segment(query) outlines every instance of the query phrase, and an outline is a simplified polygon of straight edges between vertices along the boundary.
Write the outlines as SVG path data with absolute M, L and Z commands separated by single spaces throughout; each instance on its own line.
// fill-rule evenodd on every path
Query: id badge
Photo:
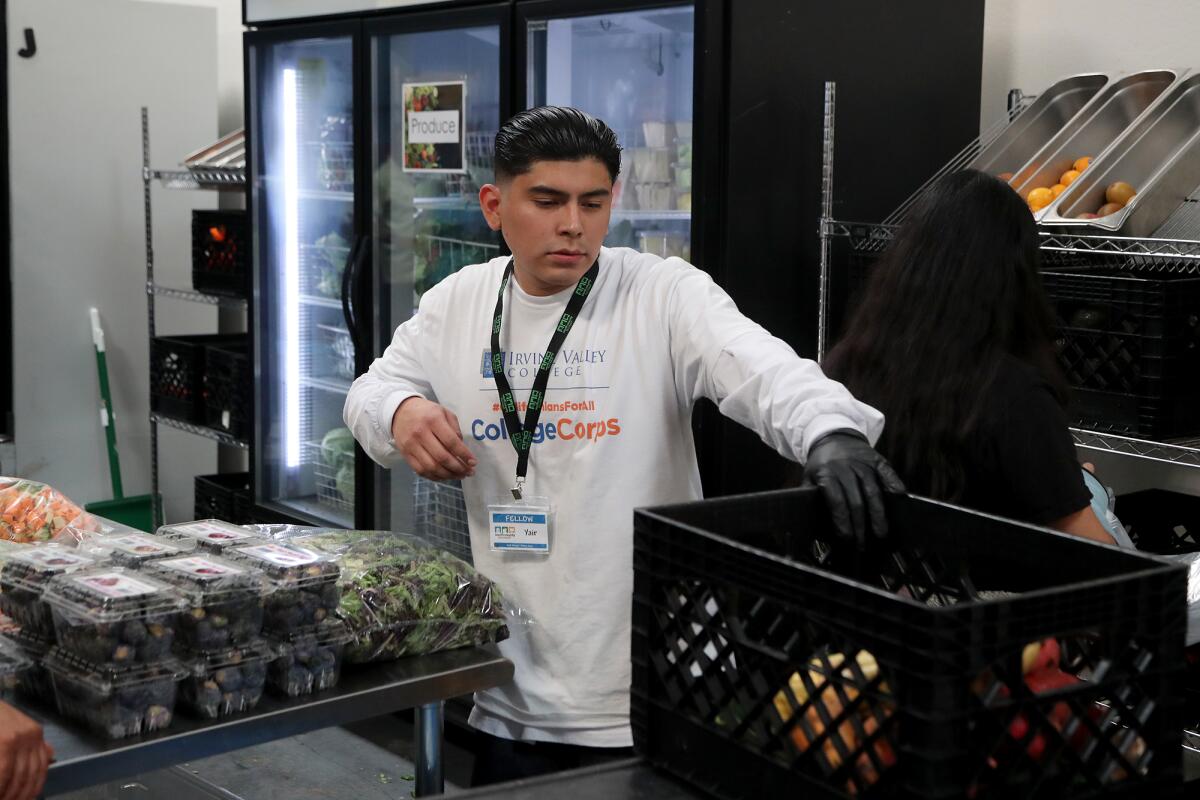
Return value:
M 553 507 L 547 497 L 527 496 L 520 500 L 510 498 L 494 498 L 488 507 L 490 550 L 498 552 L 523 552 L 548 555 L 550 551 L 551 533 L 553 518 Z

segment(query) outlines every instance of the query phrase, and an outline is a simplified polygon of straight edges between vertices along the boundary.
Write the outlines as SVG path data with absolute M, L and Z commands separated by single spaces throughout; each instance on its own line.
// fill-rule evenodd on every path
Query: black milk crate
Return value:
M 192 280 L 195 291 L 245 298 L 249 296 L 250 274 L 248 266 L 250 244 L 245 210 L 192 210 Z
M 194 519 L 218 519 L 240 525 L 252 522 L 252 502 L 250 472 L 241 472 L 199 476 L 194 477 Z
M 1096 267 L 1043 271 L 1045 288 L 1054 304 L 1059 328 L 1056 341 L 1059 362 L 1074 390 L 1077 423 L 1094 430 L 1157 438 L 1183 436 L 1200 432 L 1200 276 L 1131 273 Z
M 244 438 L 249 432 L 251 414 L 252 374 L 248 340 L 244 337 L 239 341 L 208 345 L 206 356 L 205 382 L 205 424 L 214 429 L 224 431 L 237 438 Z
M 1181 777 L 1182 684 L 1186 578 L 1184 569 L 1161 560 L 916 497 L 888 497 L 889 539 L 870 541 L 865 551 L 831 543 L 829 515 L 817 490 L 801 488 L 635 511 L 632 719 L 635 747 L 644 756 L 717 797 L 749 800 L 774 797 L 1079 798 L 1106 793 L 1142 798 L 1177 788 Z M 1062 642 L 1064 670 L 1088 678 L 1052 692 L 1035 695 L 1022 676 L 1022 651 L 1052 636 Z
M 226 344 L 239 341 L 245 335 L 210 334 L 156 337 L 150 343 L 150 379 L 151 409 L 166 416 L 203 426 L 206 420 L 204 395 L 205 389 L 204 379 L 208 346 Z
M 1116 513 L 1139 550 L 1167 556 L 1184 556 L 1200 552 L 1200 497 L 1159 489 L 1150 489 L 1118 496 L 1115 508 Z M 1185 723 L 1189 730 L 1200 731 L 1200 644 L 1195 644 L 1187 649 L 1188 668 L 1184 694 L 1186 700 Z

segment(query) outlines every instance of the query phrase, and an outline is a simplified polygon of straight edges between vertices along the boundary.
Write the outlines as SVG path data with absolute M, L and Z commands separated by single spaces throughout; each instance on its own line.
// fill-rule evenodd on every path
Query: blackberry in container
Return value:
M 95 566 L 98 562 L 95 558 L 77 552 L 73 549 L 52 545 L 24 545 L 18 551 L 6 550 L 3 557 L 4 563 L 0 571 L 0 611 L 27 633 L 48 638 L 54 638 L 54 626 L 51 608 L 45 601 L 44 594 L 49 583 L 56 577 Z
M 210 519 L 162 526 L 157 531 L 158 535 L 173 540 L 194 541 L 199 547 L 219 554 L 229 548 L 270 541 L 262 535 L 242 527 L 221 520 Z
M 93 731 L 110 739 L 117 739 L 163 730 L 171 724 L 177 699 L 178 682 L 188 674 L 180 661 L 169 659 L 125 669 L 115 669 L 91 663 L 56 647 L 48 654 L 44 663 L 52 678 L 59 712 L 67 718 L 81 722 Z
M 246 646 L 196 658 L 188 663 L 189 674 L 180 684 L 179 705 L 194 715 L 207 719 L 215 719 L 251 710 L 256 707 L 263 693 L 269 665 L 276 657 L 278 648 L 260 640 Z
M 52 607 L 57 643 L 62 650 L 99 667 L 119 669 L 169 658 L 175 636 L 178 614 L 184 602 L 178 590 L 170 584 L 146 574 L 118 567 L 97 567 L 56 578 L 47 589 L 45 599 Z
M 230 557 L 262 570 L 275 590 L 266 599 L 265 607 L 264 630 L 272 636 L 285 638 L 303 631 L 311 630 L 335 618 L 340 598 L 337 582 L 341 572 L 335 557 L 304 548 L 276 543 L 235 548 L 228 553 Z
M 81 547 L 86 552 L 96 554 L 106 558 L 115 566 L 137 569 L 153 561 L 188 555 L 197 548 L 196 542 L 185 539 L 174 540 L 144 533 L 129 533 L 124 535 L 110 536 L 95 536 L 85 539 Z
M 351 636 L 347 628 L 340 622 L 328 622 L 313 630 L 299 633 L 281 640 L 275 640 L 281 654 L 268 665 L 267 685 L 272 692 L 285 697 L 297 697 L 331 689 L 339 683 L 344 649 Z
M 205 552 L 196 555 L 160 560 L 147 565 L 142 572 L 173 585 L 187 604 L 180 612 L 176 632 L 176 646 L 194 653 L 215 653 L 248 644 L 259 637 L 263 628 L 264 598 L 271 589 L 261 570 Z

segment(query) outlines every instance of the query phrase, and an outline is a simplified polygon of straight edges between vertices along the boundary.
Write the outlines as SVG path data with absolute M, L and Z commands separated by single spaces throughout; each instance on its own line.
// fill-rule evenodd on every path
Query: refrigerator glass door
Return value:
M 695 13 L 691 5 L 563 18 L 531 19 L 527 25 L 526 106 L 557 105 L 577 107 L 605 121 L 617 134 L 623 149 L 622 174 L 606 245 L 631 247 L 665 257 L 677 256 L 690 260 L 694 38 Z
M 422 294 L 442 279 L 465 266 L 501 256 L 501 239 L 487 227 L 478 204 L 479 187 L 493 180 L 492 153 L 500 118 L 501 30 L 497 23 L 450 29 L 379 34 L 371 38 L 373 128 L 371 138 L 374 267 L 377 329 L 376 352 L 383 352 L 397 327 L 415 314 Z M 379 475 L 377 522 L 391 530 L 414 531 L 468 559 L 470 552 L 461 487 L 453 483 L 435 483 L 419 479 L 403 463 Z M 421 134 L 421 124 L 436 123 L 442 134 Z
M 343 279 L 355 240 L 354 149 L 354 45 L 350 35 L 257 44 L 252 49 L 252 110 L 257 137 L 252 190 L 256 253 L 256 399 L 258 503 L 319 523 L 352 529 L 355 519 L 355 443 L 342 422 L 343 403 L 355 373 L 355 351 L 343 309 Z

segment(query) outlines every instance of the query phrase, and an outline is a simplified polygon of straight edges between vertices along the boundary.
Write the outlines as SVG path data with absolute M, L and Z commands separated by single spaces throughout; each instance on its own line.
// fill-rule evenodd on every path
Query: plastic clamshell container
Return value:
M 54 626 L 52 613 L 43 596 L 48 585 L 55 577 L 95 566 L 99 562 L 94 558 L 71 549 L 52 544 L 48 545 L 25 545 L 16 553 L 5 551 L 3 567 L 0 571 L 0 611 L 8 616 L 26 632 L 48 638 L 54 638 Z
M 33 662 L 16 643 L 0 635 L 0 698 L 5 698 L 11 695 L 17 688 L 24 674 L 33 666 Z
M 1180 206 L 1200 183 L 1200 73 L 1191 72 L 1164 92 L 1151 108 L 1114 144 L 1097 169 L 1088 169 L 1061 195 L 1041 221 L 1044 225 L 1069 227 L 1082 233 L 1105 234 L 1119 233 L 1131 237 L 1150 237 Z M 1097 212 L 1106 202 L 1106 189 L 1115 182 L 1129 183 L 1137 193 L 1123 208 L 1115 213 L 1093 219 L 1078 219 L 1081 214 Z
M 113 670 L 75 657 L 59 648 L 54 648 L 48 655 L 44 663 L 52 678 L 58 709 L 63 716 L 83 723 L 92 730 L 112 740 L 157 731 L 168 727 L 173 719 L 179 681 L 188 673 L 179 661 L 170 659 L 129 669 Z
M 54 579 L 46 593 L 46 601 L 52 606 L 57 642 L 61 649 L 83 660 L 104 668 L 125 668 L 168 658 L 174 640 L 178 614 L 184 602 L 178 590 L 170 584 L 143 573 L 118 567 L 98 567 Z
M 232 549 L 229 556 L 262 569 L 276 589 L 266 600 L 264 629 L 275 636 L 288 636 L 297 632 L 312 629 L 333 618 L 338 606 L 340 597 L 337 585 L 340 569 L 335 557 L 304 548 L 277 543 L 269 543 Z
M 207 552 L 158 561 L 145 567 L 145 572 L 176 587 L 187 604 L 178 615 L 177 644 L 183 649 L 197 653 L 212 653 L 247 644 L 259 637 L 263 626 L 264 598 L 272 589 L 260 570 Z
M 245 528 L 221 520 L 209 519 L 163 526 L 158 529 L 157 535 L 173 538 L 184 537 L 195 541 L 200 547 L 213 551 L 220 552 L 227 548 L 248 545 L 263 540 L 262 536 Z
M 135 532 L 121 535 L 107 536 L 95 536 L 85 539 L 82 545 L 86 552 L 98 554 L 108 559 L 112 565 L 135 569 L 151 561 L 185 555 L 195 550 L 197 546 L 196 542 L 183 539 L 173 540 L 145 533 Z
M 1075 161 L 1081 157 L 1091 157 L 1089 168 L 1103 163 L 1103 154 L 1154 102 L 1182 73 L 1176 70 L 1162 69 L 1142 71 L 1123 76 L 1109 83 L 1061 130 L 1021 168 L 1010 182 L 1023 198 L 1034 188 L 1048 188 L 1059 182 L 1061 176 L 1072 168 Z
M 189 674 L 180 684 L 179 705 L 191 713 L 204 719 L 214 719 L 254 709 L 263 695 L 269 665 L 278 655 L 278 647 L 259 639 L 242 647 L 197 658 L 188 663 Z
M 1038 95 L 1034 102 L 1009 124 L 998 137 L 986 145 L 966 166 L 995 175 L 1007 172 L 1015 174 L 1060 131 L 1065 128 L 1111 79 L 1105 73 L 1088 73 L 1063 78 Z
M 299 633 L 285 639 L 272 639 L 279 649 L 279 655 L 269 665 L 267 676 L 267 685 L 274 693 L 287 697 L 296 697 L 326 690 L 335 687 L 340 679 L 344 649 L 351 636 L 347 628 L 340 622 L 330 622 L 323 625 L 312 631 Z
M 53 685 L 49 674 L 42 663 L 54 644 L 53 640 L 37 636 L 19 630 L 5 635 L 15 644 L 33 664 L 19 676 L 17 688 L 20 693 L 36 699 L 52 703 L 54 698 Z

